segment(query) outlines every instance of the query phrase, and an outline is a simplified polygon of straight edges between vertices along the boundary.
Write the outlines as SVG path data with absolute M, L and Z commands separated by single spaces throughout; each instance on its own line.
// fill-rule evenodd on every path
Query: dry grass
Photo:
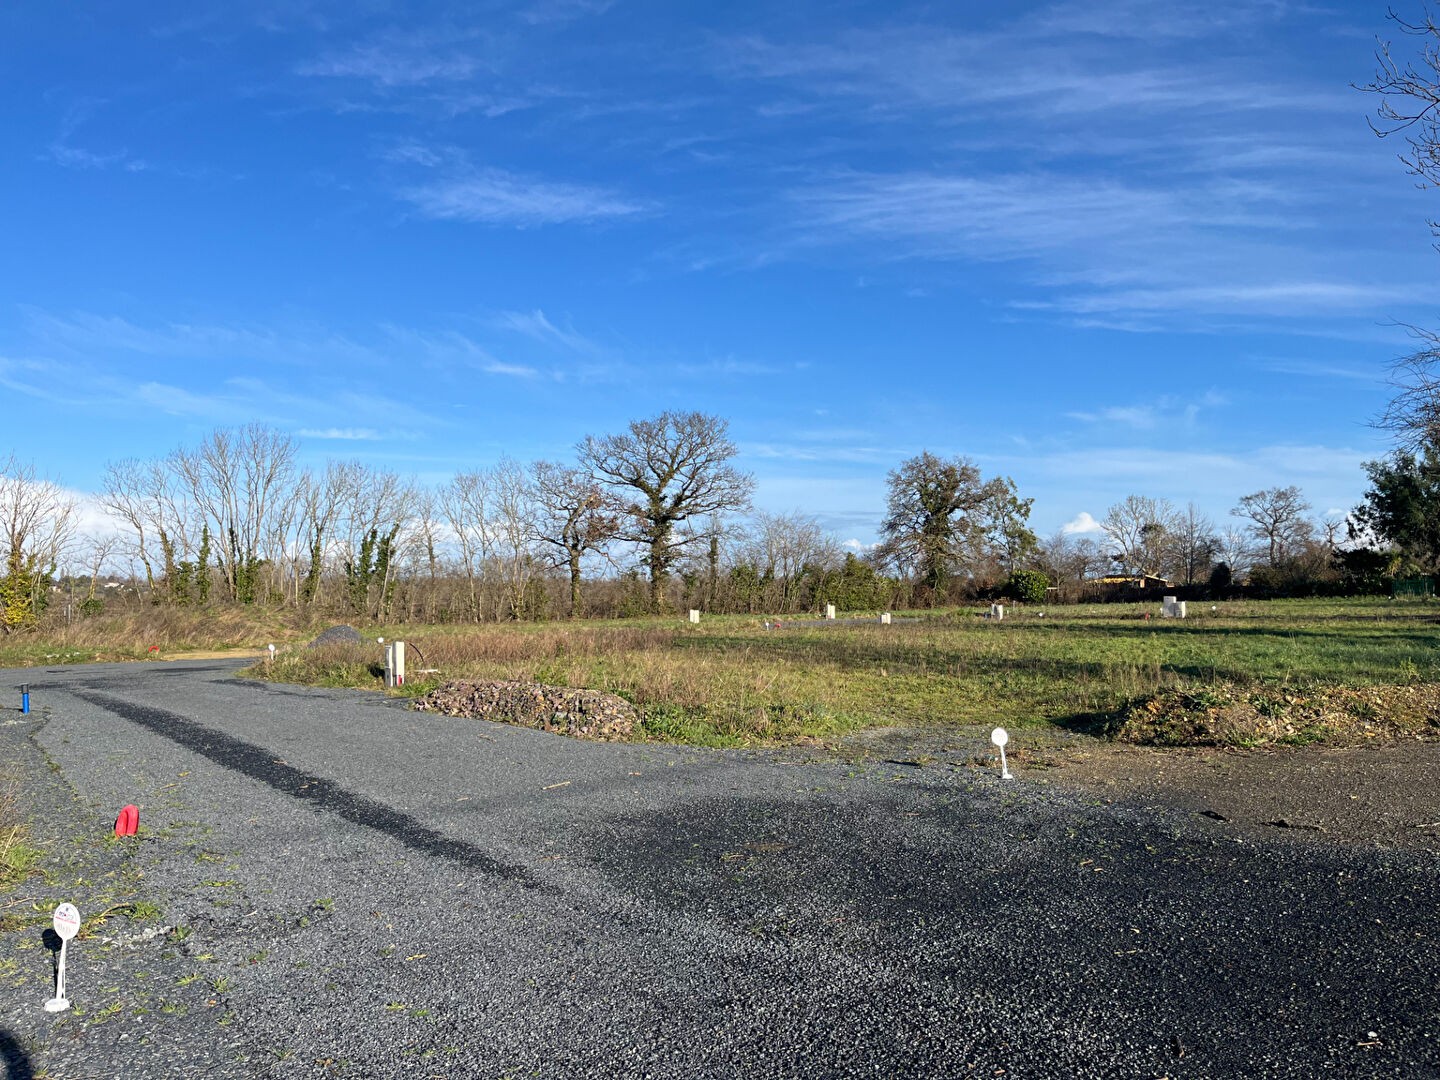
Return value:
M 0 776 L 0 887 L 6 886 L 26 876 L 43 853 L 28 842 L 28 831 L 19 811 L 16 793 L 18 782 L 13 775 Z
M 200 650 L 218 651 L 262 648 L 268 643 L 290 643 L 313 635 L 312 628 L 287 613 L 282 615 L 262 608 L 224 607 L 208 609 L 148 607 L 75 619 L 69 624 L 55 616 L 36 630 L 17 632 L 0 639 L 0 666 L 28 666 L 63 663 L 136 660 Z
M 1279 601 L 1220 605 L 1182 622 L 1142 618 L 1155 607 L 1108 605 L 1020 612 L 998 624 L 978 618 L 973 610 L 930 616 L 918 623 L 843 627 L 788 619 L 783 631 L 765 631 L 757 618 L 709 618 L 698 628 L 674 620 L 624 624 L 590 624 L 469 628 L 389 627 L 378 634 L 411 641 L 409 692 L 419 693 L 452 678 L 524 680 L 617 693 L 636 705 L 647 737 L 712 745 L 734 745 L 822 738 L 863 726 L 1057 723 L 1091 727 L 1112 723 L 1127 708 L 1154 695 L 1215 685 L 1267 688 L 1414 683 L 1435 676 L 1436 610 L 1432 604 L 1397 605 L 1381 601 Z M 348 650 L 304 650 L 282 654 L 267 676 L 288 681 L 377 688 L 380 684 L 381 648 L 368 643 Z

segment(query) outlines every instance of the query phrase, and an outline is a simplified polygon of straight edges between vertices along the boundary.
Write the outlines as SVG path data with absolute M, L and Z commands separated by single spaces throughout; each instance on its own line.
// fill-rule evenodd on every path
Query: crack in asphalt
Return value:
M 541 892 L 554 892 L 553 887 L 537 880 L 523 868 L 501 861 L 475 845 L 445 835 L 407 814 L 346 789 L 332 781 L 305 772 L 276 759 L 270 751 L 195 722 L 173 712 L 90 691 L 69 690 L 70 694 L 168 739 L 222 767 L 254 779 L 291 798 L 306 802 L 352 823 L 382 833 L 421 854 L 438 857 Z

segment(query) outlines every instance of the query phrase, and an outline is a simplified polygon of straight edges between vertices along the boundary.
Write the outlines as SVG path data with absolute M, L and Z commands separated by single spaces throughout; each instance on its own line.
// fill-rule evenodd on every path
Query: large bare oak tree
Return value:
M 652 419 L 632 421 L 626 432 L 601 437 L 587 436 L 577 448 L 581 464 L 617 495 L 621 517 L 619 538 L 642 545 L 646 553 L 641 557 L 649 575 L 650 607 L 662 611 L 668 574 L 681 549 L 703 537 L 699 532 L 683 533 L 676 528 L 690 518 L 727 511 L 748 511 L 755 480 L 730 464 L 738 449 L 728 436 L 728 423 L 723 419 L 698 412 L 667 411 Z

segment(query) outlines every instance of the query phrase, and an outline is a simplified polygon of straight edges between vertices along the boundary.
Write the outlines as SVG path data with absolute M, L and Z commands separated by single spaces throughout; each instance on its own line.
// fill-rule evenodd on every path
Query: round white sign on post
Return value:
M 67 902 L 60 905 L 56 908 L 53 917 L 53 928 L 58 937 L 64 942 L 73 939 L 78 932 L 81 922 L 80 915 L 77 908 L 72 904 Z
M 68 1010 L 71 1004 L 66 995 L 66 954 L 69 940 L 73 939 L 77 934 L 81 924 L 79 912 L 73 904 L 67 902 L 60 905 L 55 909 L 52 920 L 54 931 L 61 941 L 60 953 L 57 960 L 55 996 L 44 1003 L 45 1011 L 54 1013 Z
M 992 731 L 991 742 L 999 749 L 1002 767 L 1001 778 L 1007 780 L 1014 778 L 1008 769 L 1008 763 L 1006 757 L 1005 748 L 1009 740 L 1008 732 L 1004 728 L 998 727 Z

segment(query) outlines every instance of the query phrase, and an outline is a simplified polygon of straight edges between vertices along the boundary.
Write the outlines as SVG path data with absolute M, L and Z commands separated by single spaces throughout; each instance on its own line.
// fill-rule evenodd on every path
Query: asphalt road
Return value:
M 51 962 L 34 925 L 5 933 L 0 983 L 0 1055 L 13 1078 L 166 1077 L 1189 1077 L 1440 1076 L 1440 862 L 1433 855 L 1248 840 L 1205 818 L 1152 807 L 1098 804 L 1023 775 L 1009 784 L 982 770 L 577 742 L 517 728 L 417 713 L 375 695 L 269 686 L 235 679 L 233 663 L 207 662 L 0 672 L 0 705 L 31 684 L 33 714 L 0 713 L 0 748 L 26 775 L 38 833 L 52 846 L 52 873 L 0 898 L 0 915 L 52 904 L 67 881 L 84 914 L 129 890 L 158 908 L 147 924 L 119 913 L 71 952 L 71 1014 L 44 1014 Z M 141 839 L 105 841 L 119 806 L 141 806 Z M 144 940 L 142 924 L 180 928 Z

